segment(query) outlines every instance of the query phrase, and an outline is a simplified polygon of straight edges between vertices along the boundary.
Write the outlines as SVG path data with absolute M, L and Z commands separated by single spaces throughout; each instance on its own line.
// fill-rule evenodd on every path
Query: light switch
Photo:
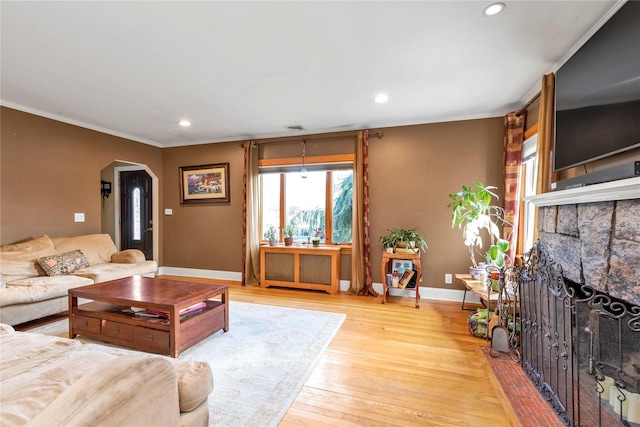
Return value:
M 74 213 L 74 221 L 77 222 L 85 222 L 85 214 L 83 213 Z
M 164 211 L 165 215 L 172 215 L 173 211 L 172 213 L 172 209 L 165 209 Z

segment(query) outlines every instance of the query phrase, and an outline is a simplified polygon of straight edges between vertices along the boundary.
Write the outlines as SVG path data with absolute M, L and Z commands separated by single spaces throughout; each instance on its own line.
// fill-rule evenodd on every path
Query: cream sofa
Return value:
M 153 276 L 157 270 L 157 262 L 147 261 L 141 251 L 131 249 L 118 252 L 113 242 L 108 234 L 93 234 L 72 237 L 50 238 L 47 235 L 16 244 L 0 246 L 0 323 L 14 325 L 66 311 L 68 307 L 68 289 L 135 275 Z M 47 275 L 40 264 L 47 268 Z M 75 254 L 73 259 L 67 254 Z
M 207 397 L 213 389 L 213 378 L 210 366 L 206 362 L 175 359 L 96 344 L 83 344 L 79 341 L 27 332 L 16 332 L 10 325 L 0 325 L 0 425 L 4 427 L 29 425 L 34 426 L 74 425 L 87 426 L 207 426 L 209 416 Z

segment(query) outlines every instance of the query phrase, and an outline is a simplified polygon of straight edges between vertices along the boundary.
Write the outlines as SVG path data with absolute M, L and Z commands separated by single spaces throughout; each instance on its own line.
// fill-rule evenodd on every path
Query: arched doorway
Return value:
M 115 243 L 118 250 L 133 248 L 141 249 L 147 258 L 157 260 L 159 252 L 159 205 L 158 201 L 159 187 L 158 178 L 148 166 L 140 163 L 116 160 L 101 170 L 101 180 L 113 182 L 111 198 L 103 198 L 102 209 L 102 232 L 110 235 Z M 150 185 L 141 183 L 138 178 L 128 183 L 127 175 L 131 173 L 150 178 Z M 139 203 L 140 210 L 135 213 L 135 203 Z M 126 187 L 123 192 L 123 183 Z M 134 193 L 137 187 L 139 192 Z

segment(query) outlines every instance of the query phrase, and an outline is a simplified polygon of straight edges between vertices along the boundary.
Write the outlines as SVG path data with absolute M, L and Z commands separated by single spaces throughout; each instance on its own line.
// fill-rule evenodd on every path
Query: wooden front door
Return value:
M 120 172 L 121 215 L 121 222 L 120 226 L 121 236 L 121 250 L 130 249 L 139 249 L 144 253 L 147 260 L 153 260 L 152 184 L 152 179 L 148 173 L 142 169 L 138 171 L 124 171 Z

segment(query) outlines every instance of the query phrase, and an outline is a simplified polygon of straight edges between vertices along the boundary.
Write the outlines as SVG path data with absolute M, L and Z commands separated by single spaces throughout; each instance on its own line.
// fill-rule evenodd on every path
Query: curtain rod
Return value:
M 527 110 L 530 105 L 537 99 L 538 99 L 541 93 L 540 91 L 525 105 L 519 110 L 522 111 Z
M 281 137 L 284 138 L 292 138 L 290 139 L 264 142 L 252 141 L 252 146 L 279 144 L 288 144 L 297 142 L 321 141 L 352 139 L 356 139 L 358 135 L 331 136 L 314 136 L 312 135 L 308 137 Z M 369 135 L 371 137 L 376 137 L 380 139 L 384 136 L 384 132 L 378 131 Z M 244 143 L 239 146 L 243 147 Z

